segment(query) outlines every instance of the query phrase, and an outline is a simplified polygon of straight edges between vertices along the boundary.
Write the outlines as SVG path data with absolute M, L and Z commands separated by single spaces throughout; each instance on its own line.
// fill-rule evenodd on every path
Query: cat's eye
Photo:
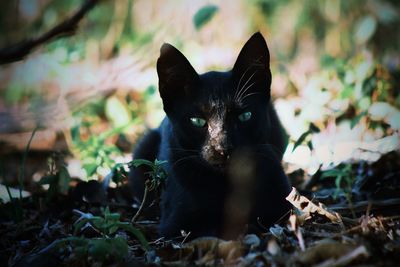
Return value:
M 252 115 L 252 113 L 248 111 L 249 112 L 245 112 L 239 115 L 238 117 L 241 122 L 244 122 L 250 120 L 250 119 Z
M 191 122 L 194 126 L 199 127 L 204 127 L 206 123 L 206 120 L 201 118 L 193 117 L 191 118 L 190 119 Z

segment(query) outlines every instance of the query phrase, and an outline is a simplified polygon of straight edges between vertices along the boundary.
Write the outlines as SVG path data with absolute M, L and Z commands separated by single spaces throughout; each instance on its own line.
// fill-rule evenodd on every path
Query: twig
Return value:
M 134 216 L 131 220 L 131 224 L 132 223 L 136 222 L 137 219 L 140 215 L 141 214 L 144 207 L 145 202 L 146 202 L 149 190 L 149 185 L 148 187 L 149 180 L 147 180 L 145 184 L 145 186 L 143 198 L 140 206 L 138 210 Z
M 375 200 L 371 200 L 361 201 L 354 203 L 353 202 L 353 207 L 354 211 L 362 211 L 366 209 L 367 207 L 369 210 L 378 209 L 376 208 L 391 206 L 396 205 L 400 205 L 400 198 L 391 198 L 393 199 Z M 332 205 L 328 206 L 329 209 L 337 212 L 342 213 L 348 210 L 349 210 L 349 208 L 346 204 L 346 206 L 339 204 L 335 204 L 337 205 Z
M 86 0 L 85 2 L 71 17 L 60 23 L 53 28 L 39 36 L 31 38 L 9 46 L 0 49 L 0 64 L 4 64 L 14 62 L 22 59 L 31 52 L 31 50 L 44 43 L 52 39 L 59 37 L 64 37 L 73 33 L 76 29 L 78 24 L 82 19 L 100 0 Z
M 25 168 L 27 155 L 29 151 L 31 143 L 36 132 L 38 128 L 36 127 L 32 132 L 32 133 L 24 152 L 20 168 L 19 181 L 19 199 L 22 200 L 22 192 L 24 184 L 25 176 Z

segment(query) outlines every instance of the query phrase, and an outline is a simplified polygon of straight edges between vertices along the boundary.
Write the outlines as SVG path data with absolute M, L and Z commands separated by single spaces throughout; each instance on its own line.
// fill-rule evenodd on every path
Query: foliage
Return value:
M 88 139 L 84 141 L 80 137 L 79 132 L 80 126 L 77 126 L 71 129 L 72 137 L 73 142 L 76 149 L 78 150 L 83 161 L 83 167 L 86 172 L 88 177 L 95 175 L 99 167 L 104 167 L 109 168 L 114 165 L 115 161 L 111 157 L 111 155 L 116 155 L 120 154 L 120 151 L 115 145 L 106 143 L 106 139 L 111 136 L 115 134 L 119 129 L 115 130 L 115 129 L 108 131 L 104 133 L 99 136 L 95 135 L 89 135 Z
M 333 178 L 335 179 L 336 191 L 333 197 L 335 198 L 337 197 L 339 193 L 343 193 L 346 197 L 350 204 L 352 202 L 351 199 L 353 185 L 355 181 L 355 177 L 352 168 L 351 164 L 345 164 L 343 165 L 338 167 L 334 169 L 329 170 L 322 173 L 321 177 L 322 179 L 329 178 Z
M 91 259 L 95 262 L 104 262 L 112 259 L 118 262 L 120 262 L 129 255 L 129 248 L 127 242 L 127 240 L 120 236 L 109 238 L 108 237 L 96 238 L 71 237 L 61 240 L 60 244 L 70 243 L 77 258 L 86 259 Z
M 149 161 L 144 159 L 135 159 L 129 163 L 129 165 L 136 168 L 140 166 L 145 166 L 150 167 L 151 170 L 148 173 L 150 177 L 149 183 L 146 184 L 146 188 L 147 187 L 149 191 L 153 190 L 157 188 L 162 184 L 164 183 L 167 178 L 167 173 L 163 167 L 161 166 L 167 162 L 168 161 L 160 161 L 156 159 L 155 160 L 154 162 Z
M 331 178 L 335 178 L 335 182 L 336 190 L 333 196 L 334 200 L 340 195 L 344 195 L 347 201 L 348 206 L 353 218 L 357 218 L 355 211 L 353 207 L 354 206 L 353 195 L 353 187 L 356 180 L 354 172 L 351 164 L 343 164 L 333 169 L 329 170 L 322 173 L 321 179 Z
M 212 18 L 218 10 L 218 7 L 215 5 L 208 5 L 203 7 L 197 11 L 193 18 L 193 22 L 196 29 L 199 30 L 210 20 L 212 19 Z
M 294 144 L 292 151 L 292 152 L 307 139 L 307 137 L 314 133 L 318 133 L 320 132 L 319 128 L 312 123 L 310 123 L 309 128 L 307 131 L 302 134 Z M 312 142 L 309 140 L 308 142 L 307 140 L 307 144 L 312 151 Z
M 58 245 L 61 246 L 70 243 L 77 257 L 84 259 L 92 259 L 96 262 L 104 262 L 111 259 L 119 262 L 128 256 L 129 248 L 126 237 L 121 235 L 120 231 L 124 231 L 134 235 L 138 240 L 144 250 L 148 250 L 150 248 L 147 241 L 142 233 L 128 222 L 120 222 L 120 213 L 111 213 L 108 207 L 103 210 L 104 217 L 96 216 L 89 213 L 85 213 L 75 210 L 80 216 L 74 224 L 74 236 L 59 240 Z M 100 237 L 90 238 L 79 236 L 79 234 L 89 228 L 93 228 L 96 232 L 100 234 Z
M 42 177 L 38 184 L 43 185 L 49 185 L 46 195 L 47 201 L 52 201 L 60 194 L 66 195 L 69 189 L 69 185 L 71 178 L 67 169 L 64 163 L 59 159 L 55 155 L 48 160 L 48 167 L 49 169 L 46 175 Z
M 135 122 L 131 120 L 130 114 L 117 98 L 111 98 L 105 101 L 94 102 L 79 109 L 74 113 L 76 119 L 80 122 L 70 129 L 72 149 L 81 160 L 88 177 L 92 177 L 96 175 L 99 168 L 105 168 L 110 169 L 115 164 L 114 157 L 122 153 L 120 149 L 110 140 L 123 133 L 125 129 Z M 114 122 L 114 128 L 100 129 L 96 127 L 103 122 L 102 116 L 107 116 L 111 122 Z
M 155 190 L 159 189 L 164 183 L 167 178 L 167 173 L 162 166 L 167 161 L 160 161 L 156 159 L 152 162 L 144 159 L 135 159 L 129 163 L 130 166 L 136 168 L 141 166 L 145 166 L 151 169 L 147 173 L 150 178 L 145 181 L 145 185 L 143 198 L 140 206 L 137 212 L 132 218 L 131 222 L 135 222 L 141 213 L 145 206 L 149 192 Z

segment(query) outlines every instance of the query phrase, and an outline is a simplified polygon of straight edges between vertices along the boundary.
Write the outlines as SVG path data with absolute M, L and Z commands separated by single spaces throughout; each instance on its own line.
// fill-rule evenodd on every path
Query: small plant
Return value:
M 126 179 L 127 181 L 128 173 L 125 167 L 126 167 L 126 164 L 122 163 L 117 163 L 113 168 L 111 174 L 111 180 L 118 186 L 122 184 Z
M 89 213 L 85 213 L 77 210 L 73 210 L 81 216 L 78 219 L 74 224 L 74 236 L 60 240 L 60 245 L 66 245 L 66 243 L 70 243 L 72 245 L 74 253 L 81 258 L 90 258 L 97 262 L 103 262 L 110 259 L 120 261 L 127 257 L 129 252 L 129 247 L 126 238 L 118 232 L 123 231 L 133 234 L 139 241 L 143 249 L 147 251 L 150 247 L 146 239 L 142 233 L 129 222 L 120 222 L 120 213 L 111 213 L 108 207 L 103 210 L 103 216 L 95 216 Z M 80 232 L 81 232 L 88 228 L 93 228 L 100 236 L 96 238 L 89 238 L 78 236 Z
M 127 164 L 131 167 L 147 166 L 151 168 L 151 169 L 147 174 L 149 175 L 150 179 L 149 178 L 148 188 L 150 191 L 155 189 L 161 185 L 165 181 L 167 177 L 167 173 L 162 166 L 164 164 L 168 162 L 166 161 L 160 161 L 156 159 L 152 162 L 148 160 L 140 159 L 136 159 Z
M 25 172 L 26 160 L 30 147 L 32 141 L 37 130 L 37 128 L 33 130 L 27 145 L 26 145 L 24 153 L 22 158 L 21 163 L 19 170 L 18 182 L 19 196 L 18 198 L 14 197 L 13 196 L 10 189 L 8 185 L 5 185 L 11 204 L 12 202 L 11 209 L 11 217 L 13 221 L 17 223 L 22 221 L 23 217 L 22 197 L 22 192 L 24 189 Z
M 140 166 L 146 166 L 150 168 L 150 170 L 147 174 L 149 175 L 149 179 L 146 180 L 145 185 L 145 189 L 142 202 L 137 212 L 133 218 L 132 218 L 131 222 L 135 222 L 139 216 L 142 211 L 148 195 L 148 192 L 152 191 L 160 187 L 165 181 L 167 177 L 167 173 L 162 166 L 167 161 L 160 161 L 156 159 L 154 162 L 142 159 L 138 159 L 131 161 L 128 165 L 132 167 L 136 168 Z
M 335 169 L 332 169 L 322 173 L 321 177 L 322 179 L 329 178 L 335 178 L 335 182 L 336 190 L 333 196 L 335 199 L 341 192 L 344 195 L 349 203 L 350 207 L 352 207 L 352 187 L 354 183 L 355 179 L 351 164 L 346 164 L 342 166 Z M 352 209 L 353 216 L 355 217 L 354 211 Z
M 67 169 L 62 160 L 55 155 L 48 159 L 48 173 L 44 176 L 43 176 L 39 182 L 40 185 L 49 185 L 46 197 L 47 201 L 51 201 L 59 194 L 67 194 L 69 189 L 69 185 L 71 178 Z

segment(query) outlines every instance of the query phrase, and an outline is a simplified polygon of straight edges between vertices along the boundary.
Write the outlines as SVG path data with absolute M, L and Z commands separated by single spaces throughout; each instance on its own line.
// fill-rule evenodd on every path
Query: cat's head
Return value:
M 184 55 L 170 44 L 164 44 L 161 48 L 161 54 L 157 62 L 157 69 L 159 80 L 159 89 L 165 111 L 173 126 L 173 136 L 181 148 L 196 153 L 210 165 L 224 165 L 232 152 L 238 148 L 260 144 L 268 141 L 270 130 L 270 122 L 267 109 L 270 99 L 270 93 L 271 75 L 269 65 L 270 56 L 266 42 L 260 33 L 255 33 L 246 43 L 240 52 L 232 70 L 227 72 L 210 72 L 200 75 L 196 72 Z

